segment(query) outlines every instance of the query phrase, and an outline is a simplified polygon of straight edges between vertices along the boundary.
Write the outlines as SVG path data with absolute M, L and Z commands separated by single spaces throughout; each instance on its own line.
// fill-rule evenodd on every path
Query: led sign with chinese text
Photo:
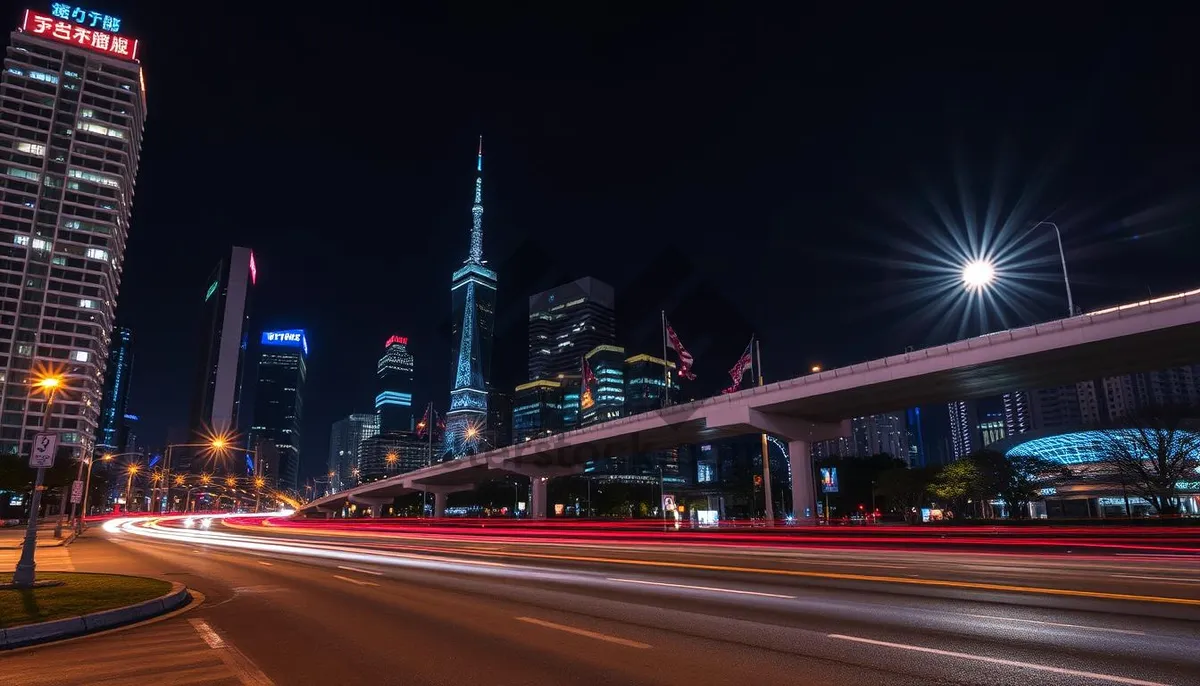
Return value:
M 389 338 L 385 343 L 385 348 L 390 346 L 393 344 L 408 345 L 408 339 L 406 336 L 402 336 L 394 335 Z
M 261 342 L 264 345 L 302 348 L 306 356 L 308 353 L 307 343 L 304 330 L 284 330 L 280 331 L 265 331 L 262 333 Z
M 249 258 L 249 267 L 252 285 L 256 284 L 256 279 L 257 271 L 256 264 L 253 252 L 251 252 Z
M 80 23 L 75 23 L 31 10 L 26 10 L 22 30 L 31 35 L 39 36 L 65 43 L 79 46 L 108 55 L 125 59 L 136 60 L 138 40 L 115 34 L 116 29 L 104 30 L 91 28 Z M 116 20 L 119 27 L 119 19 L 108 17 Z
M 76 24 L 93 28 L 99 28 L 112 33 L 118 33 L 120 29 L 121 18 L 89 10 L 81 7 L 63 3 L 51 3 L 51 14 L 56 18 L 70 21 Z

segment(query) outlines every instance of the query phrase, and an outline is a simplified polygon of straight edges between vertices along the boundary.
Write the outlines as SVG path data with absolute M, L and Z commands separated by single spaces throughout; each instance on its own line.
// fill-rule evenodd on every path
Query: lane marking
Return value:
M 1200 579 L 1193 578 L 1173 577 L 1166 577 L 1120 574 L 1110 574 L 1111 577 L 1159 581 L 1171 583 L 1200 583 Z
M 1085 629 L 1089 630 L 1134 635 L 1146 635 L 1146 632 L 1141 631 L 1082 625 L 1017 618 L 1013 618 L 978 614 L 963 613 L 963 616 L 988 619 L 1035 624 L 1049 626 Z
M 204 620 L 198 619 L 189 619 L 189 622 L 198 633 L 203 640 L 213 649 L 225 648 L 226 644 L 222 637 L 213 630 Z
M 1021 668 L 1123 684 L 1134 686 L 1170 686 L 1163 683 L 1105 674 L 1082 671 L 1037 664 L 943 650 L 837 634 L 826 634 L 830 638 L 937 655 Z
M 790 599 L 795 599 L 797 596 L 780 594 L 702 586 L 648 581 L 640 580 L 608 577 L 607 580 L 611 581 L 636 584 L 677 588 L 718 592 L 735 594 L 768 597 Z
M 273 686 L 274 682 L 268 677 L 248 658 L 238 649 L 224 640 L 217 631 L 201 619 L 188 619 L 189 623 L 194 627 L 201 637 L 217 654 L 222 661 L 233 672 L 235 677 L 245 686 Z
M 647 649 L 653 647 L 648 644 L 600 633 L 529 617 L 515 617 L 516 620 L 577 635 L 638 649 Z
M 379 584 L 373 582 L 354 579 L 352 578 L 339 575 L 333 575 L 333 579 L 334 578 L 358 585 L 367 586 L 378 586 Z
M 257 561 L 258 564 L 266 566 L 273 566 L 273 563 L 265 561 Z
M 1195 606 L 1200 606 L 1200 599 L 1154 596 L 1106 592 L 959 581 L 939 579 L 925 579 L 831 572 L 822 572 L 782 569 L 742 567 L 738 566 L 583 556 L 557 555 L 506 551 L 499 553 L 474 553 L 481 555 L 609 564 L 633 566 L 732 572 L 823 579 L 916 585 L 1004 592 L 1028 593 L 1111 600 L 1121 600 Z M 443 548 L 442 552 L 454 552 Z
M 346 566 L 338 565 L 337 568 L 338 569 L 376 576 L 384 576 L 384 572 L 373 571 L 351 566 Z

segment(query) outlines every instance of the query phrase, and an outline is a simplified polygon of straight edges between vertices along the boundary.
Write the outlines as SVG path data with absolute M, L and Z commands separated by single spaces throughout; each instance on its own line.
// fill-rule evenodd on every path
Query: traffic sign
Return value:
M 58 441 L 58 435 L 54 433 L 40 433 L 35 435 L 32 448 L 29 465 L 33 468 L 49 468 L 53 467 Z
M 77 504 L 82 502 L 82 498 L 84 486 L 83 480 L 75 480 L 72 484 L 70 499 L 70 502 Z

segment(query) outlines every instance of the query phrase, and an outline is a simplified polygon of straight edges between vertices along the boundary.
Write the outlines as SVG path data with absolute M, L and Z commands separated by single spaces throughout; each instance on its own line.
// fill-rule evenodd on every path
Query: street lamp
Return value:
M 991 285 L 995 278 L 995 267 L 991 261 L 983 259 L 969 261 L 962 269 L 962 283 L 967 290 L 975 292 L 980 291 Z
M 132 463 L 127 466 L 126 470 L 128 474 L 126 494 L 125 497 L 125 505 L 127 513 L 130 509 L 131 498 L 132 492 L 132 485 L 134 476 L 140 471 L 140 467 L 137 463 Z
M 1034 225 L 1033 230 L 1043 225 L 1047 225 L 1053 228 L 1056 235 L 1057 242 L 1063 274 L 1068 304 L 1068 317 L 1073 317 L 1075 314 L 1071 289 L 1070 287 L 1064 250 L 1061 237 L 1061 233 L 1056 223 L 1047 221 L 1041 221 Z
M 30 500 L 30 512 L 20 558 L 13 573 L 12 582 L 16 587 L 31 587 L 35 580 L 35 558 L 38 512 L 41 500 L 41 493 L 44 488 L 45 467 L 39 467 L 36 473 L 34 490 Z M 32 384 L 32 391 L 42 393 L 46 398 L 43 410 L 42 432 L 48 431 L 54 398 L 64 385 L 64 376 L 57 374 L 45 374 Z

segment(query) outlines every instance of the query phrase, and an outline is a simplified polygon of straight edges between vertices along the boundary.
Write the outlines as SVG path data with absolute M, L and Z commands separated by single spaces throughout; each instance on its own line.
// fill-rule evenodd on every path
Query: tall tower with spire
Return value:
M 477 163 L 469 254 L 465 264 L 453 273 L 451 288 L 452 310 L 452 388 L 447 418 L 445 447 L 449 457 L 461 457 L 485 450 L 487 405 L 491 366 L 497 279 L 496 272 L 487 267 L 483 258 L 482 141 L 480 136 Z

